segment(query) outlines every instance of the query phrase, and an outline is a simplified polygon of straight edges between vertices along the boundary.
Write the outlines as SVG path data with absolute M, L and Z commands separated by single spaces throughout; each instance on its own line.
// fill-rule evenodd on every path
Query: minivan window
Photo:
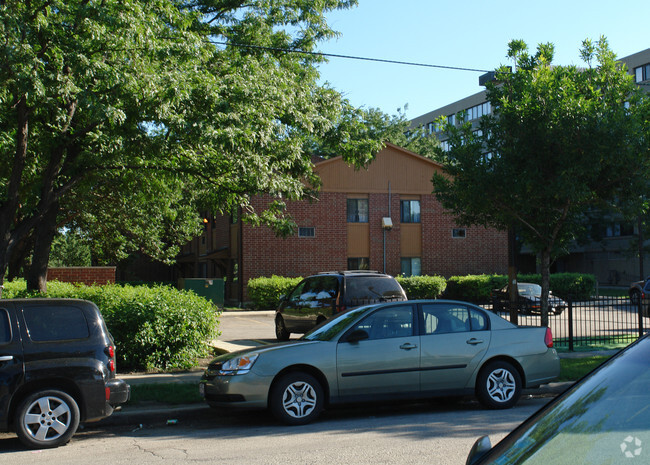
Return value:
M 83 312 L 80 308 L 69 306 L 70 307 L 31 306 L 23 309 L 23 313 L 28 333 L 31 340 L 36 342 L 55 341 L 77 339 L 84 339 L 89 337 L 89 333 L 88 326 Z
M 0 309 L 0 345 L 5 344 L 11 341 L 11 329 L 9 317 L 8 312 L 4 309 Z

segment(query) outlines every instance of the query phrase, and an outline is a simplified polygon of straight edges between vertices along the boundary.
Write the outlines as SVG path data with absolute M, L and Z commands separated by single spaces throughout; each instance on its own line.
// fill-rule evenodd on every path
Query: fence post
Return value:
M 639 338 L 641 338 L 642 337 L 644 333 L 643 328 L 643 294 L 639 297 L 638 308 L 637 306 L 638 314 Z
M 568 302 L 568 326 L 569 350 L 571 353 L 574 349 L 573 320 L 573 301 L 571 297 L 569 297 Z

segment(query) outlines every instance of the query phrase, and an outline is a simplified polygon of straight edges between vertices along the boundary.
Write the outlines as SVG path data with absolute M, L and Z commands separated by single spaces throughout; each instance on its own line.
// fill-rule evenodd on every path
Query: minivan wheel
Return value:
M 271 389 L 269 397 L 269 407 L 274 416 L 279 420 L 290 425 L 300 425 L 308 423 L 316 419 L 320 414 L 323 409 L 324 403 L 324 392 L 320 383 L 312 376 L 306 373 L 298 372 L 294 372 L 283 376 Z
M 283 320 L 282 316 L 278 315 L 275 320 L 275 329 L 276 337 L 278 341 L 287 341 L 290 337 L 290 333 L 287 329 Z
M 33 393 L 25 398 L 19 405 L 15 414 L 14 423 L 18 437 L 27 447 L 40 449 L 45 448 L 53 448 L 67 443 L 77 430 L 80 419 L 80 415 L 78 406 L 74 399 L 66 393 L 58 390 L 41 390 Z
M 489 363 L 482 369 L 477 378 L 476 391 L 477 396 L 480 402 L 488 408 L 497 409 L 502 409 L 509 408 L 515 405 L 521 395 L 522 385 L 521 377 L 518 371 L 510 363 L 503 361 L 495 361 Z

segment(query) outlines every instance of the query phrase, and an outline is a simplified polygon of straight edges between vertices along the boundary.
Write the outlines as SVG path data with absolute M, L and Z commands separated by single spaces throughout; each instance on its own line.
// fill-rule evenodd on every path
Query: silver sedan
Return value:
M 553 345 L 550 329 L 538 327 L 518 327 L 482 308 L 463 302 L 434 300 L 378 304 L 361 307 L 339 314 L 315 328 L 299 340 L 226 354 L 213 360 L 203 375 L 199 388 L 208 404 L 214 407 L 269 408 L 278 419 L 289 424 L 304 424 L 316 419 L 323 409 L 332 404 L 383 400 L 414 399 L 452 395 L 475 395 L 488 408 L 509 408 L 517 402 L 524 387 L 532 387 L 552 381 L 559 375 L 559 359 Z

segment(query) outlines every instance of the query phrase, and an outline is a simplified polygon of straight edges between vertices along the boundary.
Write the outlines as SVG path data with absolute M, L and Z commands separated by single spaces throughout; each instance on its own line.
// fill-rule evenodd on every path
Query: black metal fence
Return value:
M 549 326 L 552 330 L 555 346 L 573 351 L 581 346 L 601 346 L 625 344 L 632 342 L 647 332 L 650 326 L 650 318 L 644 315 L 648 315 L 648 302 L 633 304 L 629 298 L 602 297 L 583 301 L 567 300 L 567 307 L 559 314 L 549 313 Z M 522 326 L 541 326 L 541 315 L 518 313 L 518 324 Z M 510 317 L 508 312 L 497 312 L 501 316 L 509 321 Z

